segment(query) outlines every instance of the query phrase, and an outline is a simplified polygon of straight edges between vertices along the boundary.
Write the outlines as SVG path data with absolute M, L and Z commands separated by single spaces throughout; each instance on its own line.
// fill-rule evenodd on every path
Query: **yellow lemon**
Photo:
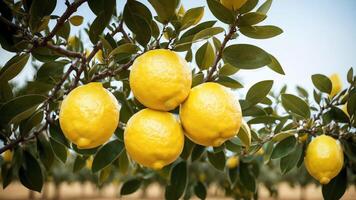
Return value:
M 228 159 L 226 162 L 226 166 L 230 169 L 237 167 L 239 164 L 239 157 L 237 156 L 233 156 L 229 158 Z
M 234 136 L 238 133 L 242 122 L 242 117 L 241 108 L 239 102 L 232 93 L 230 89 L 223 86 L 217 83 L 209 82 L 197 86 L 192 89 L 186 101 L 181 105 L 180 112 L 180 117 L 187 136 L 195 143 L 205 146 L 219 146 L 224 142 Z
M 332 89 L 330 95 L 332 97 L 333 97 L 339 93 L 342 89 L 342 84 L 341 79 L 339 75 L 339 74 L 334 73 L 336 74 L 333 74 L 329 77 L 332 83 Z
M 82 149 L 93 148 L 102 144 L 109 140 L 117 127 L 119 120 L 119 115 L 120 107 L 115 97 L 103 87 L 101 83 L 94 82 L 86 85 L 80 86 L 70 92 L 68 95 L 63 101 L 60 109 L 59 120 L 61 128 L 65 136 L 72 142 Z
M 298 142 L 304 143 L 308 138 L 308 134 L 306 133 L 302 134 L 301 134 L 298 139 L 300 141 Z
M 191 72 L 186 61 L 173 51 L 162 49 L 152 50 L 145 53 L 135 60 L 132 66 L 130 76 L 130 85 L 135 98 L 144 105 L 149 108 L 164 111 L 168 111 L 174 109 L 185 100 L 189 93 L 191 87 L 192 79 Z
M 168 112 L 159 111 L 146 108 L 133 115 L 128 122 L 124 134 L 124 139 L 126 150 L 129 156 L 138 163 L 144 166 L 155 169 L 159 169 L 175 161 L 179 156 L 183 149 L 184 143 L 184 136 L 182 128 L 177 118 L 172 114 Z
M 227 8 L 231 10 L 235 11 L 241 8 L 247 1 L 248 0 L 220 0 L 221 4 Z
M 7 150 L 2 154 L 3 156 L 3 160 L 6 162 L 11 162 L 12 160 L 13 154 L 11 150 Z
M 330 182 L 331 179 L 338 175 L 342 168 L 343 167 L 344 157 L 342 149 L 340 143 L 332 137 L 324 135 L 321 135 L 312 140 L 312 141 L 308 146 L 306 152 L 305 160 L 305 165 L 310 175 L 316 179 L 322 184 L 326 184 Z

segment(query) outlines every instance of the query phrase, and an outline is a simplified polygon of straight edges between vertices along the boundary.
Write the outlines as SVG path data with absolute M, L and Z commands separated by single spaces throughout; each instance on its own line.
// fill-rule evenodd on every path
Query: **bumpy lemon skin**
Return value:
M 321 184 L 325 184 L 329 183 L 331 179 L 338 175 L 342 168 L 343 167 L 344 157 L 342 149 L 340 143 L 332 137 L 323 135 L 317 137 L 308 145 L 304 162 L 307 170 L 311 176 L 318 180 Z
M 186 61 L 173 51 L 162 49 L 149 51 L 137 58 L 132 65 L 129 79 L 131 88 L 136 99 L 148 108 L 164 111 L 169 111 L 174 109 L 185 100 L 189 93 L 192 81 L 191 72 Z
M 138 163 L 146 167 L 158 170 L 175 161 L 182 152 L 184 144 L 184 134 L 181 126 L 177 118 L 172 114 L 168 112 L 164 112 L 146 108 L 133 115 L 128 122 L 124 134 L 124 141 L 127 153 L 134 160 Z
M 115 97 L 99 83 L 94 82 L 86 85 L 80 86 L 71 91 L 63 101 L 61 105 L 59 117 L 60 126 L 65 136 L 72 142 L 77 145 L 78 148 L 83 149 L 93 148 L 101 145 L 110 139 L 118 125 L 119 121 L 119 117 L 120 107 Z
M 337 73 L 333 74 L 329 77 L 332 83 L 332 90 L 330 94 L 330 97 L 333 97 L 339 93 L 342 89 L 342 82 L 340 77 L 339 74 L 335 74 Z
M 238 133 L 242 122 L 242 117 L 241 108 L 239 103 L 232 93 L 230 89 L 223 86 L 217 83 L 209 82 L 197 86 L 191 89 L 191 91 L 187 99 L 180 107 L 180 118 L 185 131 L 186 136 L 196 143 L 205 146 L 219 146 L 224 142 Z
M 227 8 L 231 10 L 235 11 L 241 8 L 247 1 L 248 0 L 220 0 L 221 4 L 225 6 Z

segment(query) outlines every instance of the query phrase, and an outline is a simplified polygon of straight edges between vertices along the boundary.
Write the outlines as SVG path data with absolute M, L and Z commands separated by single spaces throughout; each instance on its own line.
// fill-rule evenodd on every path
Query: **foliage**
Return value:
M 230 11 L 215 0 L 207 0 L 207 6 L 189 9 L 183 14 L 177 14 L 180 1 L 148 0 L 156 12 L 152 12 L 142 1 L 127 0 L 123 10 L 115 10 L 115 4 L 122 1 L 87 0 L 65 1 L 67 9 L 60 17 L 53 14 L 54 7 L 64 1 L 48 0 L 17 1 L 5 0 L 0 2 L 1 9 L 0 24 L 0 43 L 3 49 L 16 54 L 0 69 L 0 139 L 3 144 L 0 153 L 10 149 L 13 153 L 12 161 L 1 160 L 1 179 L 4 188 L 18 178 L 24 186 L 32 190 L 41 191 L 44 182 L 50 180 L 57 182 L 90 180 L 101 186 L 116 180 L 125 181 L 120 191 L 123 196 L 153 182 L 158 182 L 166 187 L 165 197 L 169 199 L 188 198 L 195 195 L 203 200 L 206 196 L 206 189 L 216 183 L 229 197 L 250 199 L 258 197 L 258 187 L 262 184 L 268 188 L 272 195 L 276 195 L 275 184 L 282 181 L 303 185 L 313 182 L 303 166 L 303 159 L 306 146 L 315 135 L 326 134 L 338 139 L 342 144 L 345 156 L 344 170 L 321 190 L 326 199 L 339 199 L 343 194 L 348 184 L 355 184 L 356 154 L 356 78 L 351 67 L 347 75 L 348 86 L 334 96 L 330 96 L 334 84 L 326 75 L 314 74 L 310 80 L 315 86 L 312 96 L 303 88 L 297 87 L 298 95 L 289 93 L 286 86 L 279 91 L 273 90 L 273 80 L 260 80 L 248 90 L 246 97 L 240 100 L 244 118 L 252 129 L 252 143 L 248 148 L 236 137 L 215 148 L 206 148 L 193 143 L 187 137 L 181 158 L 159 171 L 150 170 L 133 163 L 127 155 L 123 143 L 123 130 L 128 119 L 144 107 L 132 97 L 128 81 L 129 69 L 134 60 L 143 53 L 153 49 L 164 48 L 179 52 L 193 67 L 193 86 L 206 81 L 214 81 L 236 90 L 244 86 L 233 75 L 243 74 L 243 70 L 254 70 L 266 66 L 277 73 L 284 74 L 282 67 L 272 53 L 250 44 L 231 44 L 239 39 L 239 34 L 255 39 L 266 39 L 274 37 L 284 32 L 279 28 L 271 25 L 258 25 L 266 19 L 273 0 L 265 0 L 260 7 L 257 0 L 250 0 L 238 11 Z M 79 149 L 65 138 L 58 125 L 59 105 L 66 94 L 79 85 L 98 80 L 112 92 L 121 104 L 120 123 L 111 141 L 101 147 L 92 149 Z M 33 79 L 20 86 L 12 81 L 28 63 L 33 67 L 36 73 Z M 73 13 L 86 2 L 97 18 L 90 24 L 82 24 L 83 17 Z M 69 36 L 73 25 L 85 29 L 92 44 L 82 44 L 81 35 Z M 225 166 L 226 156 L 239 155 L 240 165 L 231 169 Z M 206 7 L 210 9 L 217 20 L 199 22 Z M 91 171 L 84 167 L 87 160 L 94 157 Z M 85 51 L 88 46 L 93 46 L 92 51 Z M 95 55 L 100 51 L 102 59 Z M 50 22 L 55 23 L 53 27 L 48 26 Z

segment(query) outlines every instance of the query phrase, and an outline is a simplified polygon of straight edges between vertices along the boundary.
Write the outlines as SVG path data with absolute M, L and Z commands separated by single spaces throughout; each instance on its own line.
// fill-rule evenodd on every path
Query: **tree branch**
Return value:
M 48 41 L 52 39 L 57 32 L 59 31 L 62 26 L 66 21 L 73 13 L 77 11 L 77 8 L 85 2 L 88 0 L 76 0 L 78 1 L 74 1 L 72 4 L 68 5 L 67 9 L 66 10 L 63 14 L 58 20 L 55 26 L 52 30 L 47 36 L 43 38 L 42 45 L 45 45 Z
M 236 31 L 236 26 L 238 19 L 236 19 L 234 23 L 231 25 L 228 33 L 225 37 L 219 50 L 220 51 L 218 51 L 213 64 L 211 68 L 208 72 L 208 74 L 205 80 L 205 82 L 207 82 L 212 81 L 212 80 L 214 73 L 217 69 L 218 64 L 222 57 L 223 51 L 225 49 L 227 42 L 231 39 L 233 35 Z
M 59 46 L 54 45 L 48 42 L 44 45 L 47 47 L 50 49 L 51 49 L 59 53 L 68 57 L 73 57 L 81 59 L 83 58 L 83 55 L 81 53 L 72 51 L 62 48 Z

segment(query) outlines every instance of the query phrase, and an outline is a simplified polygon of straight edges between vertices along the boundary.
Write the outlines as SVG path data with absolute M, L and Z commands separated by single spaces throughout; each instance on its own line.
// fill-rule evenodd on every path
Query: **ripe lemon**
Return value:
M 341 79 L 339 75 L 339 74 L 334 73 L 336 74 L 333 74 L 329 77 L 332 83 L 332 90 L 330 94 L 331 97 L 333 97 L 339 93 L 342 89 L 342 84 Z
M 11 162 L 12 160 L 12 158 L 13 154 L 11 150 L 6 150 L 3 154 L 2 153 L 4 162 Z
M 132 66 L 130 76 L 130 85 L 133 93 L 137 100 L 147 107 L 153 109 L 164 111 L 172 110 L 184 101 L 188 95 L 190 90 L 192 81 L 191 72 L 186 61 L 173 51 L 162 49 L 152 50 L 145 53 L 135 60 Z
M 186 101 L 181 105 L 180 112 L 180 117 L 187 136 L 196 143 L 205 146 L 219 146 L 228 139 L 236 135 L 239 131 L 242 121 L 242 117 L 241 108 L 239 103 L 232 93 L 231 90 L 217 83 L 208 82 L 197 86 L 192 89 Z
M 343 166 L 344 158 L 343 152 L 340 143 L 332 137 L 323 135 L 317 137 L 309 144 L 306 153 L 305 160 L 305 165 L 310 175 L 316 179 L 322 184 L 326 184 L 340 172 Z
M 59 120 L 62 131 L 66 137 L 80 148 L 82 149 L 93 148 L 105 143 L 112 135 L 117 127 L 119 120 L 119 115 L 120 107 L 115 97 L 103 87 L 101 83 L 93 83 L 95 82 L 78 87 L 71 91 L 63 101 L 60 109 Z
M 131 158 L 141 165 L 158 170 L 167 165 L 175 161 L 179 156 L 183 149 L 184 143 L 184 136 L 182 128 L 177 118 L 172 114 L 168 112 L 164 112 L 146 108 L 133 115 L 128 122 L 124 134 L 124 141 L 127 152 Z
M 230 169 L 237 167 L 239 164 L 239 157 L 237 156 L 233 156 L 229 158 L 228 159 L 226 162 L 226 166 Z
M 235 11 L 241 8 L 247 1 L 248 0 L 220 0 L 221 4 L 225 6 L 227 8 L 231 10 Z

